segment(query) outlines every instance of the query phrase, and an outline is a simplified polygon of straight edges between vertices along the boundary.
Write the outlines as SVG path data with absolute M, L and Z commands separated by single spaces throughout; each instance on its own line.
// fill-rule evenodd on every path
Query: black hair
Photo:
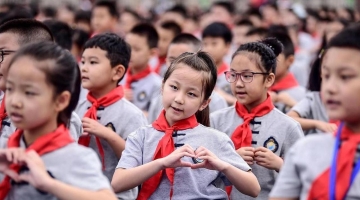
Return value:
M 84 46 L 84 50 L 90 48 L 99 48 L 102 50 L 106 51 L 106 57 L 109 59 L 111 67 L 114 67 L 118 65 L 123 65 L 125 68 L 125 72 L 127 71 L 130 59 L 131 53 L 131 48 L 122 38 L 117 35 L 113 33 L 104 33 L 102 34 L 98 34 L 91 38 L 86 42 Z M 123 77 L 122 76 L 119 82 L 121 81 Z
M 248 26 L 253 27 L 254 25 L 253 24 L 249 19 L 245 18 L 245 19 L 238 20 L 235 24 L 237 26 Z
M 43 7 L 40 9 L 42 13 L 43 13 L 45 17 L 50 18 L 56 18 L 57 14 L 57 9 L 53 7 L 49 6 L 45 6 L 47 7 Z
M 292 56 L 295 54 L 295 50 L 294 45 L 290 37 L 287 33 L 281 32 L 269 32 L 267 36 L 265 37 L 270 38 L 275 38 L 281 42 L 283 46 L 283 50 L 282 53 L 284 54 L 285 58 L 289 58 L 287 57 Z
M 3 24 L 9 21 L 17 19 L 32 19 L 34 17 L 30 9 L 22 6 L 17 6 L 5 13 L 5 16 L 3 16 L 0 22 L 0 24 Z
M 326 32 L 323 34 L 321 46 L 316 55 L 317 55 L 311 66 L 311 71 L 310 69 L 308 84 L 307 86 L 308 90 L 313 91 L 320 91 L 321 87 L 322 78 L 321 77 L 321 67 L 323 55 L 327 46 L 327 41 Z M 331 22 L 338 22 L 342 24 L 345 28 L 349 25 L 347 21 L 342 19 L 338 19 L 334 21 Z
M 260 19 L 264 19 L 263 18 L 262 14 L 258 8 L 252 7 L 245 12 L 245 16 L 249 16 L 248 17 L 252 15 L 259 17 Z
M 163 29 L 169 30 L 174 34 L 172 35 L 176 36 L 182 32 L 182 30 L 180 26 L 175 22 L 171 21 L 165 21 L 161 23 L 160 26 Z
M 217 69 L 215 64 L 210 55 L 202 51 L 196 53 L 192 53 L 186 52 L 182 54 L 173 61 L 170 66 L 166 72 L 164 76 L 163 83 L 165 83 L 170 76 L 179 66 L 179 64 L 184 64 L 197 71 L 204 73 L 202 81 L 203 84 L 202 91 L 204 94 L 203 99 L 207 101 L 210 97 L 216 84 L 217 78 Z M 209 109 L 208 105 L 203 111 L 199 111 L 195 114 L 198 122 L 206 126 L 210 127 Z
M 263 40 L 258 42 L 253 42 L 240 45 L 240 46 L 233 55 L 232 59 L 243 52 L 248 52 L 257 54 L 259 56 L 259 60 L 257 60 L 257 65 L 260 69 L 264 69 L 267 73 L 275 73 L 276 71 L 276 66 L 277 56 L 282 52 L 283 48 L 283 46 L 280 41 L 279 41 L 275 38 L 267 38 Z
M 172 12 L 176 13 L 180 15 L 184 18 L 186 19 L 188 16 L 188 14 L 186 8 L 182 5 L 178 4 L 174 6 L 166 11 L 167 12 Z
M 202 44 L 200 40 L 191 34 L 185 33 L 181 33 L 172 40 L 170 44 L 185 44 L 192 45 L 194 49 L 194 51 L 197 51 L 201 49 Z
M 93 7 L 94 10 L 97 7 L 105 7 L 108 11 L 111 16 L 117 19 L 118 19 L 120 15 L 117 9 L 117 4 L 115 0 L 100 0 L 96 2 L 95 3 Z
M 80 22 L 84 22 L 90 24 L 91 22 L 91 11 L 90 11 L 79 10 L 75 12 L 74 22 L 76 23 Z
M 204 29 L 202 34 L 202 38 L 211 37 L 219 37 L 223 39 L 226 44 L 230 44 L 232 42 L 232 38 L 233 36 L 232 32 L 226 24 L 219 22 L 214 22 L 209 25 Z
M 32 19 L 17 19 L 8 22 L 0 26 L 0 34 L 3 33 L 11 33 L 17 35 L 19 44 L 22 45 L 34 42 L 45 41 L 54 41 L 53 36 L 51 32 L 46 25 L 36 20 Z
M 53 35 L 56 43 L 60 45 L 62 47 L 68 50 L 71 50 L 72 44 L 72 30 L 70 27 L 70 26 L 63 22 L 56 20 L 45 20 L 43 23 L 49 28 Z
M 86 32 L 86 31 L 79 29 L 74 29 L 73 32 L 72 39 L 72 43 L 76 45 L 82 53 L 83 49 L 84 51 L 84 46 L 87 41 L 90 37 L 89 33 Z
M 224 8 L 227 12 L 231 15 L 235 14 L 235 8 L 234 4 L 228 1 L 218 1 L 214 3 L 213 2 L 212 7 L 216 6 Z
M 286 26 L 282 25 L 270 25 L 269 29 L 268 27 L 268 32 L 273 33 L 275 32 L 276 33 L 280 32 L 285 34 L 289 34 L 288 28 Z
M 268 32 L 268 29 L 267 28 L 259 27 L 254 27 L 250 29 L 246 34 L 246 36 L 249 36 L 258 35 L 262 38 L 264 38 Z
M 47 82 L 54 87 L 54 97 L 60 94 L 65 91 L 69 91 L 71 95 L 71 98 L 68 106 L 64 110 L 59 113 L 57 120 L 59 124 L 63 124 L 69 126 L 71 115 L 73 111 L 76 107 L 79 99 L 80 91 L 80 86 L 81 82 L 80 77 L 80 71 L 75 60 L 69 51 L 66 50 L 52 42 L 44 41 L 42 42 L 29 44 L 19 50 L 15 55 L 10 62 L 9 69 L 13 63 L 21 57 L 29 57 L 34 59 L 42 64 L 36 65 L 39 69 L 45 73 Z
M 142 23 L 135 26 L 131 29 L 130 33 L 141 36 L 146 38 L 149 48 L 156 48 L 158 44 L 159 38 L 159 36 L 156 30 L 151 24 L 146 23 Z

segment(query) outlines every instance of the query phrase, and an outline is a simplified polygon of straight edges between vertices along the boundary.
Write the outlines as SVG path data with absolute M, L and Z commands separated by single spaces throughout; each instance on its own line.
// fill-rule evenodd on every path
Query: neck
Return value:
M 217 61 L 216 64 L 218 70 L 222 65 L 223 63 L 222 59 L 221 61 Z
M 276 76 L 275 83 L 277 83 L 287 76 L 289 73 L 290 72 L 286 72 L 286 73 L 280 76 L 278 75 Z
M 244 105 L 248 112 L 250 113 L 252 109 L 256 107 L 262 103 L 267 99 L 267 93 L 265 93 L 265 94 L 261 96 L 262 97 L 257 100 L 249 104 L 245 105 Z
M 134 75 L 135 75 L 141 72 L 146 69 L 148 65 L 144 65 L 146 66 L 138 67 L 133 67 L 129 68 L 131 69 L 131 74 Z
M 109 85 L 104 87 L 97 90 L 94 90 L 90 91 L 92 96 L 96 98 L 97 99 L 99 99 L 105 96 L 118 86 L 117 84 L 112 83 L 110 84 Z
M 58 128 L 57 119 L 57 115 L 55 115 L 56 117 L 47 122 L 43 125 L 32 129 L 24 130 L 23 133 L 26 145 L 27 146 L 29 146 L 30 145 L 40 137 L 54 131 Z
M 176 123 L 174 122 L 170 120 L 169 121 L 169 117 L 167 117 L 166 111 L 165 113 L 165 118 L 167 122 L 170 127 L 174 125 L 172 124 Z
M 356 122 L 352 123 L 345 123 L 345 126 L 351 130 L 352 132 L 356 133 L 360 133 L 360 123 Z

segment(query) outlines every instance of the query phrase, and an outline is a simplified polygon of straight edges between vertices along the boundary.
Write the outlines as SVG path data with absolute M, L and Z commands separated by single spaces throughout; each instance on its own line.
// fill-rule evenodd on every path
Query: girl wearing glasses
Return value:
M 257 199 L 267 199 L 275 180 L 275 178 L 281 167 L 283 162 L 283 157 L 288 150 L 297 140 L 303 136 L 302 129 L 298 123 L 275 108 L 268 93 L 269 88 L 273 85 L 275 78 L 276 58 L 282 50 L 282 45 L 278 40 L 270 38 L 259 42 L 248 43 L 240 46 L 238 50 L 234 53 L 230 67 L 230 71 L 225 72 L 226 78 L 230 83 L 232 91 L 237 100 L 234 106 L 220 110 L 211 114 L 211 126 L 216 129 L 226 133 L 230 137 L 234 144 L 237 152 L 252 168 L 253 172 L 258 179 L 261 187 L 261 191 Z M 226 190 L 232 199 L 253 199 L 242 194 L 233 187 Z

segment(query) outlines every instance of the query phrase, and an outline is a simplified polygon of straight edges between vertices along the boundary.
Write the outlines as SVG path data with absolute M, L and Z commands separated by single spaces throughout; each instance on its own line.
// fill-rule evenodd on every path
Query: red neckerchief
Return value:
M 288 89 L 295 87 L 299 85 L 297 81 L 292 73 L 288 73 L 286 76 L 273 85 L 270 89 L 272 91 L 280 91 Z
M 145 77 L 151 73 L 151 70 L 149 64 L 144 70 L 134 75 L 131 74 L 131 69 L 128 69 L 126 76 L 126 79 L 125 88 L 129 89 L 131 88 L 131 84 L 134 82 L 139 80 Z
M 54 151 L 63 147 L 73 142 L 74 142 L 70 135 L 68 130 L 65 125 L 60 125 L 55 131 L 44 135 L 35 140 L 31 145 L 27 147 L 26 151 L 33 150 L 37 152 L 40 156 L 50 152 Z M 23 134 L 23 130 L 18 130 L 13 134 L 11 135 L 9 139 L 7 144 L 9 148 L 16 148 L 20 147 L 20 141 Z M 5 199 L 5 198 L 10 190 L 11 189 L 10 178 L 9 176 L 6 176 L 0 185 L 0 199 Z M 11 164 L 10 168 L 17 172 L 20 170 L 21 166 L 16 164 Z
M 3 120 L 7 117 L 7 115 L 5 107 L 5 94 L 4 96 L 1 103 L 0 108 L 0 121 L 1 119 L 0 126 L 0 132 L 2 129 L 2 124 Z
M 341 132 L 341 139 L 343 142 L 339 150 L 338 155 L 336 174 L 337 179 L 336 186 L 336 199 L 345 199 L 345 196 L 350 186 L 350 181 L 351 175 L 353 168 L 353 164 L 357 149 L 357 147 L 360 142 L 360 133 L 355 133 L 350 130 L 345 126 L 344 126 Z M 320 199 L 329 199 L 330 166 L 313 181 L 308 197 L 309 200 Z
M 88 101 L 92 103 L 92 106 L 89 108 L 84 117 L 87 117 L 94 120 L 97 120 L 97 109 L 101 106 L 106 107 L 118 101 L 123 98 L 124 94 L 122 86 L 118 86 L 110 92 L 105 96 L 99 99 L 97 99 L 91 95 L 90 91 L 87 96 Z M 105 161 L 104 159 L 105 155 L 100 139 L 101 138 L 95 137 L 96 142 L 99 152 L 101 159 L 103 170 L 105 169 Z M 87 136 L 81 136 L 78 141 L 78 143 L 84 146 L 88 147 L 91 139 L 90 135 L 85 135 Z
M 155 73 L 160 74 L 162 66 L 166 63 L 166 56 L 164 57 L 159 57 L 158 60 L 158 64 L 155 69 L 154 72 L 157 72 Z
M 222 75 L 223 73 L 229 69 L 229 67 L 224 61 L 219 68 L 218 67 L 217 72 L 218 76 Z
M 165 157 L 172 153 L 175 149 L 174 142 L 172 136 L 173 132 L 178 130 L 182 130 L 191 129 L 199 125 L 195 116 L 194 115 L 186 119 L 181 120 L 177 122 L 171 127 L 167 123 L 164 109 L 156 121 L 151 125 L 157 130 L 165 133 L 159 142 L 155 151 L 153 159 L 154 160 Z M 171 186 L 170 195 L 171 200 L 173 193 L 173 188 L 175 168 L 168 168 L 160 171 L 156 174 L 143 183 L 141 190 L 137 199 L 140 200 L 147 200 L 156 190 L 160 184 L 163 173 L 166 175 L 170 182 Z

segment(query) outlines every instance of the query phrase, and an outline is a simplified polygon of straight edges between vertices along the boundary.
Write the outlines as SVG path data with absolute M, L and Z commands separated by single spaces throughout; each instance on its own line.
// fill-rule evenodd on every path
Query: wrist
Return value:
M 162 170 L 166 168 L 164 161 L 164 158 L 159 158 L 161 159 L 157 159 L 153 162 L 156 162 L 156 166 L 158 166 L 159 170 Z
M 283 164 L 283 159 L 281 157 L 277 156 L 278 157 L 277 162 L 277 164 L 274 170 L 277 172 L 279 172 Z
M 38 188 L 39 190 L 44 191 L 50 193 L 54 193 L 52 192 L 58 188 L 57 186 L 58 182 L 55 178 L 52 177 L 52 176 L 48 171 L 49 175 L 46 179 L 48 180 L 44 181 L 43 185 L 40 185 Z
M 223 164 L 222 168 L 217 171 L 219 171 L 225 174 L 226 174 L 229 169 L 230 169 L 232 165 L 224 161 L 221 161 Z

